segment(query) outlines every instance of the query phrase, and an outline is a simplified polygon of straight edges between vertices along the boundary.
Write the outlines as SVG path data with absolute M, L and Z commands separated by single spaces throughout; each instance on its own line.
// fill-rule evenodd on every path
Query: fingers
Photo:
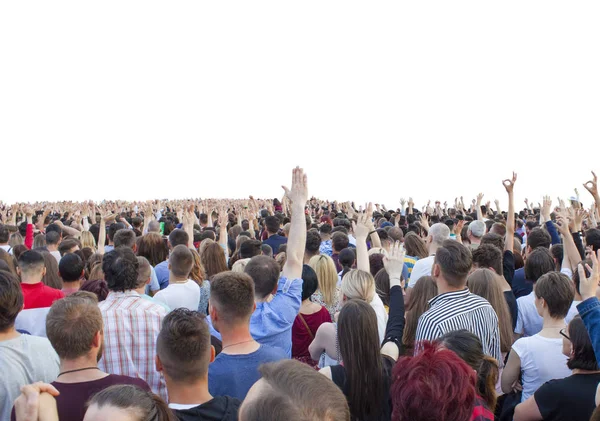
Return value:
M 580 262 L 577 266 L 577 270 L 579 275 L 580 283 L 587 279 L 583 265 Z

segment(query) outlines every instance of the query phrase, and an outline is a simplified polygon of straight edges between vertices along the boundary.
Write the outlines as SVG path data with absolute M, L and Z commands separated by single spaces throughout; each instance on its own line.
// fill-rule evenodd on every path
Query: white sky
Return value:
M 600 170 L 597 158 L 600 114 L 600 1 L 414 1 L 183 1 L 169 2 L 124 0 L 95 2 L 80 1 L 0 1 L 0 152 L 2 173 L 0 200 L 11 201 L 151 198 L 281 196 L 281 183 L 289 183 L 292 166 L 303 165 L 309 176 L 310 194 L 333 199 L 382 202 L 395 207 L 399 198 L 412 195 L 419 206 L 427 198 L 452 201 L 462 194 L 467 202 L 482 190 L 488 199 L 506 199 L 501 180 L 510 176 L 513 169 L 519 173 L 517 197 L 541 201 L 542 194 L 567 197 L 577 185 L 586 204 L 592 200 L 580 184 L 590 178 L 590 169 Z

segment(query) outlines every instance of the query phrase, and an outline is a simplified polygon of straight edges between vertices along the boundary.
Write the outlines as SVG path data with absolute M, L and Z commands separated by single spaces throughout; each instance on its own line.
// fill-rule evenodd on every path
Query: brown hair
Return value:
M 59 357 L 63 359 L 74 359 L 85 355 L 90 351 L 92 342 L 96 334 L 103 329 L 103 322 L 102 315 L 97 305 L 94 301 L 77 296 L 73 297 L 70 296 L 60 300 L 55 301 L 49 311 L 46 318 L 46 330 L 47 336 Z
M 171 254 L 169 258 L 169 264 L 171 273 L 178 277 L 188 277 L 193 267 L 194 263 L 194 258 L 190 250 L 186 246 L 182 245 L 176 245 L 172 250 Z
M 206 273 L 199 254 L 195 249 L 190 249 L 193 256 L 194 262 L 192 269 L 189 275 L 190 279 L 194 280 L 197 284 L 201 286 L 204 280 L 206 280 Z
M 449 286 L 456 288 L 462 287 L 466 284 L 466 280 L 472 265 L 472 258 L 470 250 L 465 246 L 454 240 L 445 240 L 443 244 L 437 251 L 435 257 L 435 263 L 440 266 L 441 273 Z
M 226 271 L 214 276 L 211 282 L 211 292 L 209 301 L 211 305 L 216 308 L 219 313 L 219 318 L 228 324 L 235 324 L 239 322 L 248 322 L 252 314 L 254 306 L 254 283 L 249 275 L 242 273 L 232 272 Z
M 24 299 L 19 280 L 14 274 L 4 271 L 0 271 L 0 332 L 4 332 L 13 326 L 18 314 L 23 308 Z
M 467 286 L 471 292 L 487 300 L 490 304 L 497 314 L 500 333 L 501 352 L 510 352 L 513 342 L 512 318 L 505 298 L 502 290 L 500 276 L 487 268 L 482 269 L 478 269 L 471 273 L 467 279 Z
M 59 275 L 59 269 L 58 264 L 55 257 L 48 252 L 44 251 L 40 251 L 44 259 L 44 263 L 46 268 L 46 272 L 42 279 L 42 283 L 52 288 L 61 290 L 63 287 L 63 281 Z
M 429 254 L 425 243 L 422 238 L 413 232 L 409 232 L 404 238 L 404 244 L 406 251 L 407 256 L 419 258 L 419 259 L 428 257 Z
M 228 270 L 226 260 L 225 253 L 222 247 L 218 243 L 212 242 L 206 246 L 203 250 L 201 254 L 201 259 L 204 265 L 208 279 L 212 279 L 216 275 L 220 273 Z
M 153 267 L 165 261 L 169 256 L 169 251 L 168 247 L 160 234 L 152 232 L 142 236 L 138 242 L 137 255 L 146 257 Z
M 416 333 L 419 318 L 429 307 L 429 301 L 433 298 L 438 295 L 438 287 L 433 277 L 429 276 L 422 276 L 412 289 L 406 308 L 406 322 L 402 341 L 407 350 L 412 349 L 415 343 Z
M 98 302 L 104 301 L 109 293 L 107 282 L 102 279 L 91 279 L 84 282 L 80 287 L 80 291 L 88 291 L 96 295 Z
M 307 365 L 294 360 L 281 360 L 281 361 L 264 364 L 259 368 L 264 384 L 264 391 L 255 399 L 247 399 L 240 409 L 240 416 L 246 421 L 278 421 L 283 419 L 305 421 L 319 420 L 338 421 L 350 421 L 350 415 L 347 400 L 339 387 Z
M 14 258 L 7 252 L 3 249 L 0 248 L 0 259 L 6 262 L 7 265 L 10 271 L 13 275 L 17 275 L 17 271 L 16 273 Z
M 103 390 L 94 395 L 90 401 L 88 408 L 94 405 L 101 409 L 106 406 L 110 406 L 124 410 L 135 417 L 136 421 L 177 421 L 176 417 L 165 401 L 157 395 L 133 385 L 114 385 Z
M 137 287 L 140 288 L 146 284 L 151 275 L 151 267 L 149 262 L 146 258 L 141 256 L 137 256 L 138 264 L 138 278 L 137 276 L 138 282 Z
M 544 299 L 547 305 L 550 316 L 556 319 L 566 317 L 573 301 L 574 297 L 574 287 L 570 278 L 564 274 L 559 272 L 549 272 L 539 278 L 534 286 L 535 296 L 539 299 Z

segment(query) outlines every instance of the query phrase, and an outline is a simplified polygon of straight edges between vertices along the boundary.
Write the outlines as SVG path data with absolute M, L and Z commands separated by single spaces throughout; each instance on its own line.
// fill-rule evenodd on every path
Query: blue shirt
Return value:
M 279 249 L 280 245 L 288 243 L 287 242 L 287 238 L 283 236 L 277 234 L 270 236 L 268 239 L 263 241 L 263 244 L 267 244 L 271 247 L 273 251 L 273 255 L 276 255 L 279 251 Z
M 287 358 L 284 352 L 280 349 L 261 344 L 258 350 L 248 354 L 229 355 L 221 352 L 209 366 L 208 381 L 210 394 L 214 396 L 228 396 L 243 400 L 254 383 L 261 378 L 258 367 L 264 363 L 279 361 Z
M 319 253 L 325 255 L 332 256 L 332 240 L 324 240 L 326 241 L 322 241 L 320 246 Z
M 292 327 L 295 319 L 299 312 L 302 299 L 301 300 L 303 279 L 297 279 L 290 281 L 283 276 L 279 278 L 277 292 L 273 299 L 269 302 L 256 303 L 256 308 L 250 320 L 250 332 L 253 338 L 259 343 L 282 349 L 287 357 L 291 359 L 292 337 Z M 210 327 L 211 334 L 221 340 L 220 334 L 215 330 L 209 316 L 207 319 Z
M 166 288 L 169 284 L 169 276 L 168 261 L 166 260 L 156 265 L 155 268 L 154 268 L 158 282 L 159 285 L 161 290 Z
M 516 298 L 519 298 L 530 294 L 533 290 L 533 283 L 525 278 L 524 268 L 520 268 L 515 271 L 511 286 Z

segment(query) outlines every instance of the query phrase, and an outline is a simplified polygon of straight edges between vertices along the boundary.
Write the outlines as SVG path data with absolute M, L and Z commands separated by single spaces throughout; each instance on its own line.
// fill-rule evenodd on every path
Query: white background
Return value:
M 400 197 L 413 196 L 419 206 L 427 198 L 451 201 L 463 194 L 467 203 L 480 191 L 506 205 L 501 180 L 510 176 L 513 169 L 519 173 L 517 200 L 527 197 L 538 202 L 543 194 L 568 197 L 577 185 L 586 204 L 592 200 L 582 186 L 591 169 L 599 170 L 598 151 L 600 104 L 600 1 L 442 1 L 299 1 L 108 1 L 5 1 L 0 3 L 0 201 L 213 197 L 280 196 L 282 183 L 289 183 L 291 167 L 301 164 L 309 175 L 310 193 L 323 198 L 383 202 L 392 208 Z

